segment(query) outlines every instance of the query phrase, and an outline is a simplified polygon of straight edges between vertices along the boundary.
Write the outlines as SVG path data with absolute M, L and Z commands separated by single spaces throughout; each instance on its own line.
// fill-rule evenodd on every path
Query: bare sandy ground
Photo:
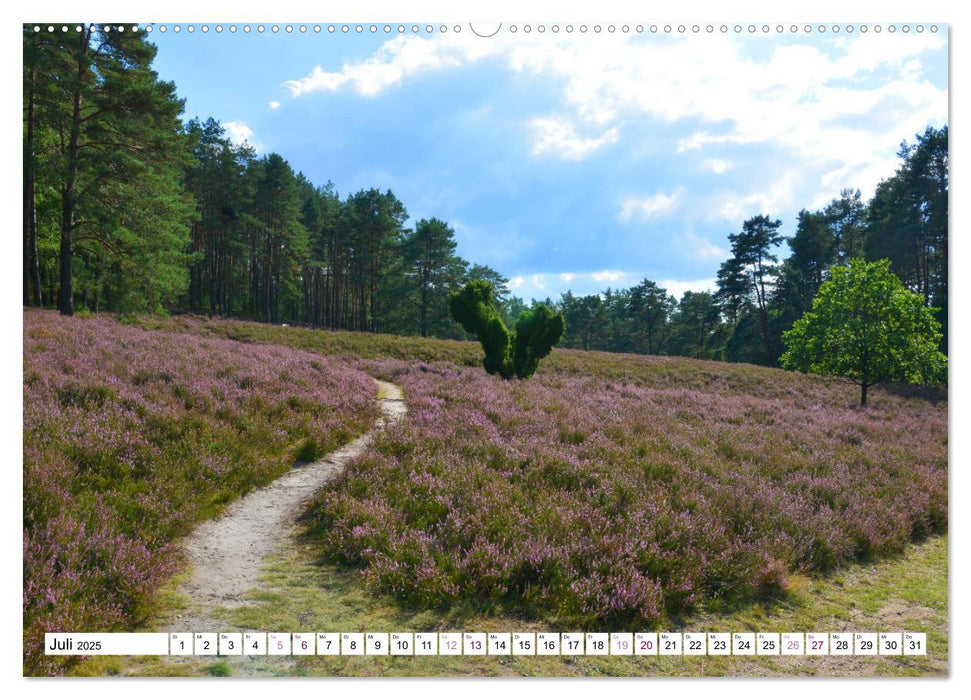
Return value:
M 245 593 L 259 587 L 259 577 L 266 557 L 283 546 L 294 530 L 297 518 L 313 495 L 331 478 L 340 472 L 348 461 L 361 453 L 380 429 L 399 420 L 407 410 L 399 386 L 375 379 L 378 385 L 381 416 L 372 430 L 315 462 L 297 467 L 267 486 L 230 505 L 220 518 L 202 524 L 183 544 L 190 564 L 191 577 L 178 591 L 190 599 L 190 612 L 172 621 L 163 632 L 214 632 L 226 627 L 216 622 L 208 613 L 216 608 L 233 608 L 246 604 Z

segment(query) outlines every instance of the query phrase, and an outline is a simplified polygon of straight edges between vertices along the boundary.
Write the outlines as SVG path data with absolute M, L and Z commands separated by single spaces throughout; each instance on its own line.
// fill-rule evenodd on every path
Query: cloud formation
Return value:
M 669 194 L 659 193 L 643 197 L 628 197 L 621 203 L 620 221 L 630 221 L 633 217 L 643 222 L 653 218 L 658 218 L 669 214 L 676 210 L 679 205 L 683 190 L 679 189 Z
M 241 120 L 223 122 L 222 125 L 230 141 L 237 146 L 247 144 L 258 151 L 261 150 L 261 145 L 256 141 L 254 133 L 251 127 Z
M 535 137 L 532 148 L 533 155 L 542 155 L 551 154 L 567 160 L 579 160 L 604 146 L 617 142 L 619 135 L 618 127 L 612 127 L 604 131 L 597 137 L 582 137 L 577 134 L 572 123 L 561 117 L 534 118 L 531 122 Z
M 537 116 L 527 121 L 534 156 L 555 155 L 567 160 L 579 160 L 606 146 L 622 142 L 624 122 L 646 117 L 667 122 L 698 123 L 696 130 L 676 143 L 680 153 L 726 145 L 770 144 L 813 166 L 831 163 L 822 184 L 832 188 L 851 182 L 870 192 L 878 179 L 893 170 L 886 144 L 947 119 L 947 91 L 922 78 L 921 55 L 947 45 L 942 35 L 864 35 L 812 41 L 798 36 L 784 42 L 768 37 L 699 36 L 695 37 L 567 36 L 514 35 L 502 32 L 487 40 L 468 33 L 424 36 L 398 35 L 364 60 L 345 63 L 338 71 L 316 66 L 307 76 L 284 83 L 292 97 L 348 89 L 372 98 L 418 74 L 457 68 L 488 59 L 497 60 L 513 73 L 531 73 L 560 88 L 563 109 L 557 116 Z M 706 165 L 713 173 L 725 173 L 727 161 L 710 155 Z

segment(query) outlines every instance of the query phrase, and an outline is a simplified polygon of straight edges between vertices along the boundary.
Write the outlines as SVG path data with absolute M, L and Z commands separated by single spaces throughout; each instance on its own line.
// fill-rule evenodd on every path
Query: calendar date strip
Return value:
M 164 633 L 47 633 L 44 638 L 46 655 L 193 656 L 498 656 L 855 656 L 926 656 L 926 633 L 906 632 L 635 632 L 598 633 L 594 632 L 374 632 L 360 633 L 338 632 L 268 632 Z

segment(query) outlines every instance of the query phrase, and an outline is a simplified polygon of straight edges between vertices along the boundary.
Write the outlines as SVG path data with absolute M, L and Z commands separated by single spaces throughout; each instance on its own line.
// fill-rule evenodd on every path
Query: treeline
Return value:
M 277 154 L 258 156 L 250 145 L 234 145 L 216 119 L 179 121 L 183 106 L 172 83 L 162 82 L 151 68 L 157 49 L 140 34 L 84 27 L 77 33 L 37 33 L 24 26 L 24 305 L 55 306 L 68 315 L 76 310 L 137 312 L 170 309 L 355 330 L 458 337 L 463 333 L 447 313 L 447 295 L 473 278 L 492 282 L 505 300 L 505 278 L 487 266 L 473 265 L 457 256 L 453 229 L 437 218 L 423 219 L 406 229 L 407 208 L 391 191 L 365 190 L 340 198 L 333 185 L 316 186 Z
M 782 235 L 782 222 L 760 214 L 743 222 L 740 231 L 730 234 L 731 256 L 719 267 L 715 288 L 706 292 L 686 292 L 679 301 L 648 279 L 631 288 L 584 296 L 565 294 L 554 304 L 566 317 L 565 347 L 608 351 L 676 355 L 777 366 L 783 348 L 782 335 L 811 305 L 830 268 L 860 257 L 869 260 L 890 259 L 892 271 L 933 309 L 944 333 L 940 350 L 947 353 L 948 227 L 948 127 L 938 130 L 930 127 L 911 144 L 903 143 L 899 152 L 902 163 L 895 174 L 879 184 L 871 201 L 863 202 L 859 190 L 845 189 L 820 211 L 799 211 L 793 236 Z M 782 243 L 788 244 L 789 256 L 779 262 Z
M 24 305 L 58 307 L 64 315 L 80 310 L 135 312 L 167 309 L 343 329 L 447 337 L 465 335 L 448 315 L 447 296 L 472 279 L 492 282 L 507 326 L 528 306 L 508 293 L 507 280 L 495 270 L 459 258 L 453 230 L 438 218 L 422 219 L 409 228 L 407 208 L 392 192 L 369 189 L 340 196 L 332 183 L 315 185 L 276 154 L 258 156 L 250 146 L 234 144 L 216 119 L 180 121 L 183 105 L 172 83 L 160 80 L 151 67 L 157 50 L 142 34 L 87 27 L 75 32 L 36 32 L 24 26 L 23 104 L 24 146 Z M 752 217 L 730 236 L 732 254 L 719 268 L 715 290 L 685 293 L 679 301 L 649 279 L 631 288 L 546 302 L 565 313 L 567 347 L 778 364 L 782 334 L 808 309 L 829 268 L 855 257 L 891 260 L 893 271 L 937 311 L 947 341 L 948 132 L 946 125 L 900 147 L 901 167 L 864 203 L 858 191 L 845 190 L 821 211 L 800 211 L 793 236 L 782 235 L 782 222 L 763 215 Z M 788 244 L 789 256 L 780 262 L 782 243 Z
M 407 210 L 393 192 L 368 189 L 340 198 L 331 182 L 322 187 L 313 184 L 276 153 L 257 158 L 251 147 L 234 145 L 218 122 L 190 120 L 186 129 L 192 156 L 185 183 L 199 206 L 190 230 L 189 281 L 185 302 L 190 311 L 225 316 L 240 315 L 270 322 L 294 322 L 324 327 L 376 332 L 454 336 L 462 332 L 447 314 L 447 295 L 470 279 L 503 280 L 495 270 L 471 264 L 457 256 L 453 229 L 437 218 L 419 220 L 412 228 L 406 228 Z

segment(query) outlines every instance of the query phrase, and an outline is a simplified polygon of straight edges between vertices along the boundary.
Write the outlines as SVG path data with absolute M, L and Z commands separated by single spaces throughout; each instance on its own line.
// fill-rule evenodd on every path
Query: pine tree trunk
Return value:
M 35 118 L 34 113 L 35 99 L 34 86 L 35 74 L 32 68 L 29 73 L 29 88 L 27 98 L 27 131 L 24 149 L 24 267 L 23 292 L 23 304 L 41 306 L 39 264 L 37 246 L 35 179 L 34 127 Z
M 79 35 L 79 52 L 77 62 L 77 72 L 73 95 L 72 115 L 68 151 L 66 176 L 62 186 L 61 238 L 59 255 L 60 281 L 58 306 L 61 314 L 70 316 L 74 314 L 72 265 L 73 261 L 73 235 L 79 162 L 83 96 L 82 89 L 88 68 L 88 53 L 91 30 L 84 27 Z

